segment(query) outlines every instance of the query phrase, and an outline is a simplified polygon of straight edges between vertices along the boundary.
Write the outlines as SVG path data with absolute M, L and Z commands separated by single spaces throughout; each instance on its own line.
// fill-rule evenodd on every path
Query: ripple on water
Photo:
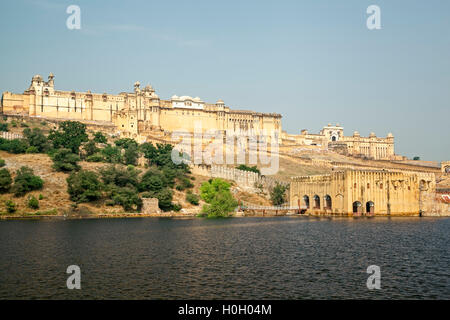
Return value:
M 448 246 L 449 240 L 450 219 L 386 218 L 366 219 L 318 219 L 279 217 L 275 218 L 249 218 L 208 220 L 198 219 L 187 220 L 167 219 L 114 219 L 55 221 L 0 221 L 0 298 L 35 299 L 219 299 L 347 299 L 351 298 L 370 299 L 402 298 L 417 299 L 450 299 L 448 266 L 450 262 Z M 80 265 L 82 274 L 82 290 L 67 290 L 65 269 L 72 264 Z M 382 290 L 370 290 L 366 289 L 367 267 L 373 264 L 380 266 L 382 275 Z

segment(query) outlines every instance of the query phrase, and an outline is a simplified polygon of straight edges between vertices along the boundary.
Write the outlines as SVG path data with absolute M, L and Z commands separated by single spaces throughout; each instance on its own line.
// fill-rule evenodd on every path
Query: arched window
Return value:
M 324 199 L 325 209 L 332 209 L 332 201 L 331 196 L 327 195 L 325 195 Z
M 303 201 L 304 207 L 305 205 L 308 210 L 310 206 L 309 200 L 309 196 L 305 195 L 303 197 Z
M 366 213 L 369 214 L 374 214 L 374 202 L 370 201 L 369 200 L 366 204 Z
M 317 195 L 315 195 L 314 198 L 314 209 L 320 209 L 320 197 Z
M 360 202 L 359 201 L 355 201 L 354 203 L 353 201 L 353 213 L 361 213 L 361 210 L 362 206 Z

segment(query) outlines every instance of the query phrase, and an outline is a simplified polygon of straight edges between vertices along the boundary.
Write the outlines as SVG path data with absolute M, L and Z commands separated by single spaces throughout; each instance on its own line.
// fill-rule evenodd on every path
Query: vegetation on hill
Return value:
M 173 146 L 169 144 L 138 143 L 132 138 L 109 139 L 101 132 L 88 133 L 85 124 L 75 121 L 64 121 L 52 129 L 47 127 L 47 123 L 36 123 L 32 121 L 30 125 L 20 120 L 14 120 L 10 123 L 15 129 L 15 133 L 22 128 L 23 138 L 9 140 L 0 138 L 0 149 L 12 154 L 42 153 L 47 154 L 53 162 L 52 169 L 66 175 L 68 197 L 73 203 L 73 209 L 84 203 L 92 203 L 96 205 L 121 206 L 125 212 L 140 211 L 143 203 L 142 198 L 154 197 L 158 199 L 160 209 L 164 211 L 179 211 L 182 205 L 174 202 L 175 194 L 180 200 L 180 192 L 184 192 L 183 198 L 185 202 L 197 207 L 200 203 L 200 199 L 206 198 L 203 213 L 208 216 L 226 216 L 233 211 L 237 204 L 231 194 L 228 183 L 219 180 L 211 182 L 214 190 L 210 196 L 193 193 L 194 183 L 189 168 L 185 163 L 176 164 L 172 160 Z M 42 189 L 44 184 L 42 178 L 34 174 L 31 168 L 23 166 L 13 174 L 6 168 L 0 169 L 0 193 L 12 193 L 17 197 L 23 197 L 29 192 Z M 21 208 L 38 209 L 43 196 L 30 194 L 26 199 L 19 201 Z M 102 162 L 106 164 L 87 170 L 83 169 L 79 162 L 84 160 L 90 162 Z M 5 211 L 10 212 L 17 212 L 17 204 L 11 201 Z M 138 163 L 146 169 L 137 169 Z M 6 164 L 0 159 L 0 167 Z M 9 124 L 7 122 L 3 129 L 8 129 Z M 248 167 L 252 170 L 258 169 Z
M 31 191 L 40 190 L 43 186 L 44 182 L 39 176 L 35 175 L 32 169 L 28 167 L 24 166 L 17 171 L 15 176 L 14 183 L 11 189 L 15 196 L 18 197 L 22 196 Z

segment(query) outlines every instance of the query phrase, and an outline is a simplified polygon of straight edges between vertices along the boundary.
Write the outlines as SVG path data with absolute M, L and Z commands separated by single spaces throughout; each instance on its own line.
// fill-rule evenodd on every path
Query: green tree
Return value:
M 95 154 L 99 152 L 100 150 L 101 149 L 97 148 L 96 143 L 94 140 L 90 140 L 84 144 L 83 147 L 84 153 L 84 157 L 86 158 Z
M 229 183 L 224 180 L 219 178 L 215 178 L 203 183 L 200 188 L 200 195 L 203 200 L 208 203 L 210 203 L 216 194 L 221 191 L 228 192 L 230 191 L 230 183 Z
M 3 150 L 8 152 L 11 153 L 17 154 L 26 153 L 27 147 L 28 149 L 28 144 L 25 140 L 21 139 L 16 139 L 8 140 L 1 138 L 0 139 L 0 150 Z
M 74 172 L 67 178 L 68 190 L 71 200 L 78 203 L 94 201 L 100 199 L 102 196 L 101 189 L 102 191 L 102 185 L 98 178 L 97 174 L 94 172 L 85 170 L 81 170 L 78 172 Z
M 51 131 L 48 137 L 53 143 L 54 148 L 66 148 L 71 149 L 72 153 L 77 154 L 79 153 L 79 149 L 82 143 L 88 141 L 88 136 L 86 132 L 86 125 L 82 123 L 75 121 L 63 121 L 59 126 L 58 130 L 51 130 Z
M 135 169 L 132 165 L 125 168 L 121 168 L 120 166 L 111 165 L 107 167 L 100 169 L 100 175 L 102 180 L 105 185 L 114 185 L 120 187 L 130 187 L 137 188 L 139 181 L 138 176 L 140 171 Z
M 172 202 L 173 198 L 173 192 L 170 188 L 165 188 L 155 193 L 154 195 L 158 200 L 158 204 L 160 209 L 164 211 L 168 211 L 172 210 L 174 206 Z
M 101 153 L 104 157 L 105 161 L 109 163 L 120 163 L 122 158 L 121 151 L 122 150 L 118 147 L 116 147 L 109 145 L 108 144 L 105 148 L 101 149 Z
M 17 206 L 12 200 L 8 200 L 5 202 L 6 208 L 8 213 L 13 213 L 17 211 Z
M 277 183 L 275 187 L 270 191 L 270 198 L 273 205 L 277 206 L 281 205 L 286 202 L 286 191 L 288 188 L 288 186 Z
M 194 205 L 199 205 L 199 201 L 200 199 L 198 195 L 191 192 L 187 192 L 186 197 L 186 201 Z
M 4 168 L 2 169 L 0 169 L 0 193 L 5 193 L 9 191 L 11 187 L 12 182 L 12 178 L 10 173 L 8 169 Z
M 142 200 L 137 193 L 135 188 L 125 187 L 121 187 L 110 185 L 108 190 L 109 192 L 109 197 L 113 200 L 115 204 L 121 205 L 125 211 L 140 211 L 142 207 Z
M 95 132 L 94 137 L 94 142 L 99 143 L 107 143 L 107 139 L 103 134 L 102 132 Z
M 202 184 L 200 188 L 201 196 L 204 201 L 207 202 L 203 207 L 202 210 L 203 215 L 207 215 L 209 217 L 226 217 L 237 207 L 238 203 L 233 197 L 230 190 L 230 184 L 222 179 L 216 178 Z
M 0 167 L 4 167 L 6 164 L 5 160 L 4 159 L 0 159 Z
M 238 203 L 233 197 L 230 191 L 221 190 L 216 193 L 209 203 L 205 204 L 202 209 L 202 213 L 210 217 L 226 217 L 237 207 Z
M 63 148 L 64 149 L 59 149 L 53 154 L 52 159 L 54 163 L 53 168 L 57 171 L 67 172 L 76 171 L 80 169 L 80 166 L 76 163 L 81 160 L 80 159 L 78 155 L 74 154 L 71 149 L 67 149 Z
M 145 172 L 141 178 L 141 180 L 138 187 L 140 192 L 141 191 L 149 191 L 156 192 L 161 190 L 166 187 L 167 187 L 167 181 L 161 171 L 155 168 L 150 168 L 149 170 Z
M 115 141 L 116 146 L 121 147 L 119 148 L 127 149 L 131 146 L 138 147 L 138 144 L 134 139 L 130 138 L 123 138 Z
M 138 145 L 131 144 L 125 149 L 124 156 L 124 163 L 127 165 L 137 165 L 137 161 L 139 157 Z
M 22 166 L 16 173 L 16 178 L 15 176 L 13 187 L 12 185 L 12 190 L 15 196 L 22 196 L 31 191 L 38 190 L 42 189 L 44 182 L 40 177 L 35 175 L 32 169 L 26 166 Z
M 23 130 L 23 134 L 26 141 L 30 147 L 35 147 L 40 153 L 44 153 L 48 151 L 50 147 L 49 141 L 40 128 L 36 128 L 30 129 L 31 128 L 27 128 Z
M 146 142 L 139 146 L 140 151 L 142 152 L 145 158 L 149 160 L 149 164 L 151 164 L 153 159 L 157 157 L 158 151 L 157 149 L 152 143 Z
M 0 123 L 0 131 L 8 132 L 8 123 Z
M 27 205 L 29 208 L 34 209 L 39 209 L 39 201 L 33 196 L 31 196 L 28 200 Z

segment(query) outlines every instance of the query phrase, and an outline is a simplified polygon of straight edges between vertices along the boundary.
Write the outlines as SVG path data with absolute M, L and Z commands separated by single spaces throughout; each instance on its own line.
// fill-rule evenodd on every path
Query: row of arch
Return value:
M 365 214 L 374 214 L 375 210 L 375 205 L 373 201 L 367 201 L 365 205 Z M 328 210 L 326 209 L 332 210 L 332 200 L 331 196 L 327 194 L 323 197 L 324 205 L 323 209 Z M 363 204 L 359 201 L 355 201 L 352 205 L 352 209 L 353 213 L 363 213 Z M 321 199 L 318 195 L 314 195 L 312 199 L 312 209 L 321 209 Z M 310 197 L 307 195 L 303 195 L 303 204 L 307 209 L 311 209 Z
M 363 213 L 362 210 L 362 205 L 360 201 L 355 201 L 352 206 L 354 207 L 352 208 L 354 215 L 355 213 L 359 214 Z M 365 213 L 368 214 L 374 214 L 375 206 L 373 201 L 370 201 L 366 202 L 366 209 Z
M 324 209 L 332 209 L 332 201 L 331 196 L 327 195 L 325 195 L 324 198 Z M 318 195 L 314 195 L 313 200 L 313 209 L 319 209 L 321 208 L 320 203 L 321 200 L 319 196 Z M 304 207 L 305 205 L 308 210 L 310 207 L 310 199 L 308 195 L 304 195 L 303 197 L 303 201 Z

